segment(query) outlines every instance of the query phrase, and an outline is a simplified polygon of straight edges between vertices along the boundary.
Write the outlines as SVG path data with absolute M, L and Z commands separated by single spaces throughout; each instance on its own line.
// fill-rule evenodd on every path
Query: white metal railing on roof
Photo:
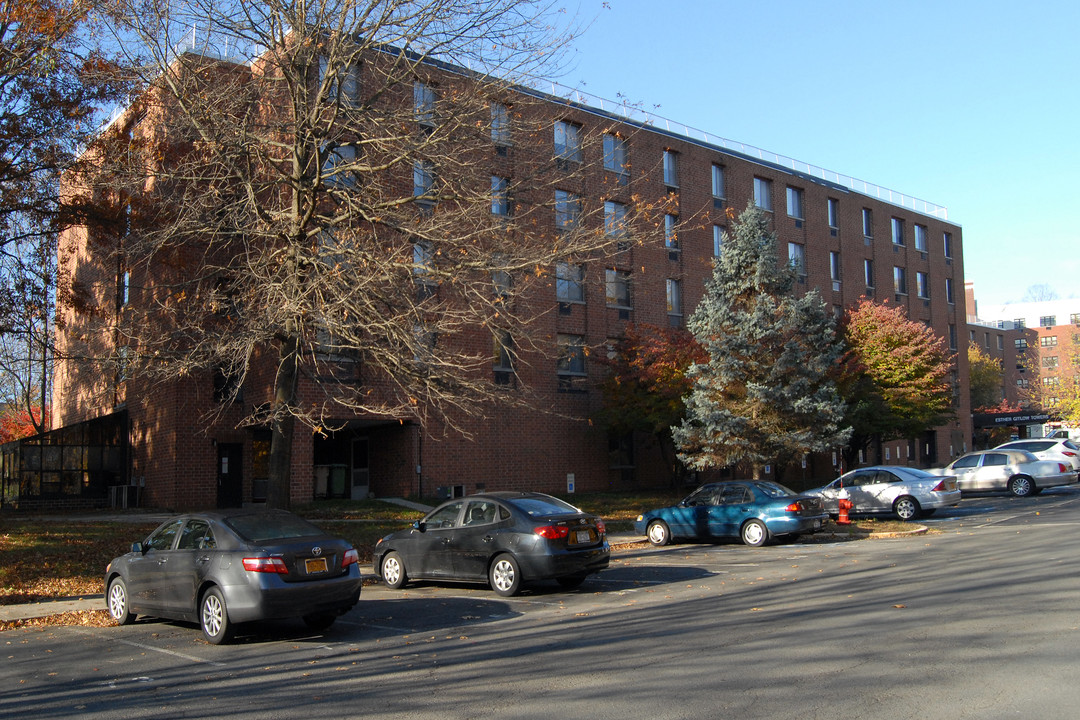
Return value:
M 948 219 L 947 207 L 926 201 L 839 173 L 743 143 L 731 140 L 676 122 L 630 104 L 607 100 L 583 91 L 566 87 L 551 81 L 541 81 L 530 85 L 534 89 L 615 116 L 643 125 L 656 128 L 700 142 L 735 152 L 745 156 L 845 187 L 851 191 L 944 220 Z

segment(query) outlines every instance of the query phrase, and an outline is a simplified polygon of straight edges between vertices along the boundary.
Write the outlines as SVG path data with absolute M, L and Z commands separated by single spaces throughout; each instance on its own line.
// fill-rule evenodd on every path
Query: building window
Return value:
M 432 245 L 429 241 L 421 240 L 413 243 L 413 255 L 412 274 L 417 287 L 418 299 L 424 299 L 433 295 L 436 284 L 434 276 L 435 264 L 435 257 Z
M 555 190 L 555 217 L 557 230 L 573 230 L 578 226 L 582 213 L 582 202 L 581 197 L 573 193 L 561 190 Z
M 495 297 L 503 299 L 508 297 L 512 288 L 512 276 L 508 270 L 497 267 L 506 263 L 506 256 L 501 253 L 494 253 L 492 259 L 493 265 L 497 266 L 492 271 L 491 276 L 495 291 Z
M 674 326 L 681 324 L 682 309 L 680 281 L 673 279 L 666 279 L 666 294 L 667 312 L 670 324 Z
M 1017 318 L 1013 320 L 1014 328 L 1018 329 L 1022 329 L 1026 328 L 1026 320 L 1023 318 Z
M 436 199 L 433 194 L 435 181 L 435 173 L 434 166 L 431 162 L 424 160 L 416 160 L 414 163 L 414 171 L 413 175 L 414 183 L 413 195 L 419 202 L 433 203 Z
M 907 294 L 906 273 L 906 268 L 894 266 L 894 290 L 896 294 Z
M 613 134 L 605 134 L 603 138 L 603 158 L 604 168 L 609 171 L 622 175 L 627 175 L 629 171 L 627 143 L 625 139 Z
M 713 225 L 713 251 L 714 257 L 720 257 L 722 249 L 723 242 L 724 228 L 719 225 Z
M 873 222 L 872 211 L 867 208 L 863 208 L 862 213 L 863 234 L 865 238 L 873 239 Z
M 626 222 L 626 214 L 627 210 L 626 206 L 622 203 L 611 201 L 605 201 L 604 208 L 604 225 L 606 234 L 613 237 L 625 237 L 628 233 Z
M 1028 346 L 1027 340 L 1024 338 L 1019 338 L 1014 340 L 1014 345 L 1015 349 L 1020 350 L 1026 350 Z
M 787 214 L 791 217 L 798 219 L 803 219 L 803 190 L 789 186 L 787 189 Z
M 1056 325 L 1056 315 L 1049 315 L 1047 316 L 1040 316 L 1039 325 L 1043 327 L 1050 327 Z
M 756 206 L 764 210 L 771 212 L 773 208 L 771 197 L 771 181 L 763 178 L 754 177 L 754 202 Z
M 567 121 L 556 121 L 554 125 L 554 156 L 560 160 L 581 163 L 583 159 L 581 140 L 581 126 Z
M 584 302 L 584 266 L 565 262 L 556 263 L 556 286 L 557 300 L 561 302 Z
M 955 324 L 949 324 L 948 328 L 949 336 L 949 346 L 950 350 L 957 350 L 957 330 Z
M 1030 381 L 1026 378 L 1022 377 L 1016 380 L 1017 387 L 1024 388 L 1028 387 Z
M 128 306 L 130 299 L 130 270 L 125 270 L 120 273 L 118 280 L 117 297 L 118 305 L 122 308 Z
M 494 102 L 491 105 L 491 138 L 494 144 L 501 146 L 508 146 L 511 142 L 511 135 L 509 111 L 508 107 L 502 103 Z
M 924 226 L 916 224 L 914 227 L 914 232 L 915 250 L 923 252 L 928 252 L 928 247 L 927 228 Z
M 1058 369 L 1058 356 L 1045 356 L 1041 358 L 1041 367 L 1044 369 L 1053 371 Z
M 997 335 L 997 350 L 1004 350 L 1004 335 Z
M 1056 387 L 1060 386 L 1060 378 L 1056 376 L 1049 376 L 1041 378 L 1042 383 L 1044 387 Z
M 830 251 L 830 274 L 831 280 L 835 283 L 839 283 L 841 280 L 840 252 L 836 251 Z
M 557 371 L 559 375 L 582 376 L 586 375 L 585 366 L 585 360 L 584 337 L 579 335 L 559 334 L 557 340 L 559 351 L 557 363 Z
M 678 249 L 679 247 L 677 228 L 678 216 L 671 214 L 665 214 L 664 234 L 665 240 L 665 246 L 670 249 Z
M 422 125 L 431 126 L 435 125 L 435 109 L 437 98 L 435 89 L 431 86 L 417 80 L 414 84 L 414 119 Z
M 827 198 L 827 208 L 828 224 L 831 229 L 838 229 L 839 201 L 834 198 Z
M 507 330 L 497 329 L 493 334 L 493 370 L 497 373 L 514 373 L 514 357 L 512 337 Z
M 970 342 L 974 343 L 976 340 L 976 331 L 974 330 L 969 330 L 969 338 Z
M 712 164 L 712 195 L 714 199 L 722 199 L 726 197 L 725 192 L 725 183 L 724 168 L 720 165 L 716 164 Z
M 945 278 L 945 289 L 946 301 L 950 304 L 955 304 L 953 282 L 953 278 Z
M 1070 316 L 1070 324 L 1080 326 L 1080 313 L 1071 313 Z
M 502 216 L 509 216 L 510 212 L 510 207 L 508 191 L 508 179 L 500 176 L 491 176 L 491 189 L 492 195 L 491 210 L 492 214 Z
M 990 348 L 991 344 L 990 337 L 990 333 L 985 331 L 984 336 L 984 346 L 988 349 Z
M 798 276 L 805 278 L 806 274 L 805 249 L 804 245 L 796 243 L 788 243 L 788 255 L 790 264 Z
M 1057 340 L 1057 336 L 1044 336 L 1039 338 L 1041 347 L 1056 347 L 1058 343 Z
M 917 291 L 918 297 L 924 299 L 929 299 L 929 280 L 927 272 L 916 271 Z
M 892 244 L 901 246 L 905 245 L 904 228 L 904 220 L 895 217 L 891 219 L 892 239 Z
M 340 68 L 327 90 L 329 98 L 335 102 L 339 101 L 346 105 L 355 106 L 360 103 L 361 80 L 360 73 L 360 64 L 350 64 Z M 328 60 L 322 56 L 319 61 L 319 79 L 320 85 L 325 82 L 326 75 L 328 68 Z
M 630 272 L 610 269 L 606 269 L 605 273 L 606 287 L 606 306 L 623 309 L 632 309 L 630 291 Z
M 669 188 L 679 188 L 679 157 L 678 153 L 669 149 L 665 149 L 663 155 L 663 173 L 665 185 Z
M 873 260 L 869 259 L 864 259 L 864 275 L 866 287 L 872 289 L 875 287 L 874 282 L 874 275 Z
M 952 249 L 952 235 L 948 232 L 943 232 L 943 247 L 944 257 L 949 258 L 953 258 Z
M 355 165 L 357 150 L 354 145 L 334 145 L 331 150 L 328 144 L 323 151 L 325 156 L 321 171 L 325 184 L 332 187 L 350 187 L 356 184 Z

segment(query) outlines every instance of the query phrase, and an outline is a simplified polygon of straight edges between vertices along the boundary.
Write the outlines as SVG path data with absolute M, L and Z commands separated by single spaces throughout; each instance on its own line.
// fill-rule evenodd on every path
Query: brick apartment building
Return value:
M 1026 410 L 1015 417 L 975 418 L 977 429 L 990 423 L 1007 424 L 1021 437 L 1040 436 L 1046 423 L 1058 421 L 1055 409 L 1063 389 L 1075 383 L 1080 373 L 1080 299 L 1071 299 L 1008 303 L 996 305 L 977 305 L 973 283 L 966 286 L 969 335 L 972 342 L 991 344 L 1004 347 L 1004 352 L 992 356 L 1001 358 L 1004 371 L 1004 398 Z
M 574 350 L 558 361 L 542 358 L 513 370 L 536 394 L 545 410 L 494 407 L 481 419 L 469 419 L 468 438 L 410 422 L 342 414 L 322 432 L 297 431 L 292 450 L 292 502 L 316 498 L 461 494 L 487 489 L 530 489 L 558 493 L 659 486 L 667 482 L 667 471 L 655 443 L 647 438 L 613 438 L 587 421 L 602 403 L 595 384 L 605 370 L 582 348 L 602 349 L 621 336 L 629 322 L 682 327 L 699 302 L 723 233 L 735 215 L 751 202 L 771 213 L 781 255 L 800 268 L 799 290 L 818 289 L 837 314 L 864 296 L 904 306 L 911 318 L 927 323 L 959 351 L 966 319 L 961 227 L 948 221 L 945 210 L 862 182 L 666 122 L 577 94 L 565 98 L 522 89 L 549 116 L 546 134 L 514 147 L 519 158 L 570 160 L 584 169 L 557 192 L 550 224 L 557 226 L 567 198 L 594 212 L 597 231 L 619 227 L 621 210 L 637 196 L 667 198 L 663 222 L 673 230 L 654 242 L 632 245 L 583 269 L 556 267 L 544 301 L 553 310 L 541 316 L 542 332 Z M 261 427 L 237 427 L 240 410 L 212 412 L 223 380 L 208 373 L 162 385 L 89 371 L 76 363 L 75 337 L 107 351 L 113 337 L 86 337 L 87 326 L 76 306 L 61 306 L 64 330 L 53 395 L 53 416 L 61 426 L 92 426 L 104 418 L 127 425 L 124 469 L 65 487 L 88 496 L 103 497 L 104 484 L 136 489 L 141 505 L 179 508 L 260 502 L 265 496 L 270 433 Z M 84 229 L 66 233 L 60 241 L 62 280 L 93 277 L 98 315 L 119 312 L 138 297 L 129 288 L 151 286 L 156 268 L 120 269 L 102 261 L 91 233 Z M 887 443 L 863 460 L 926 466 L 943 464 L 968 448 L 971 432 L 966 353 L 958 352 L 954 378 L 957 419 L 921 437 Z M 793 486 L 831 478 L 840 453 L 813 458 L 784 475 Z M 267 357 L 254 357 L 243 399 L 251 406 L 265 397 Z M 496 141 L 480 176 L 514 172 Z M 58 477 L 76 476 L 78 468 L 64 465 Z M 493 359 L 495 379 L 509 370 Z M 41 486 L 43 496 L 60 486 Z

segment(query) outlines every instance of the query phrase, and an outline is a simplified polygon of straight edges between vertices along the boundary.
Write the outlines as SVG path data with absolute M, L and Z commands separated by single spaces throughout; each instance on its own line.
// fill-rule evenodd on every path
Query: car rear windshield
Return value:
M 1075 451 L 1079 449 L 1077 445 L 1070 440 L 1064 440 L 1061 444 L 1065 447 L 1071 450 Z
M 797 494 L 785 486 L 771 482 L 756 482 L 754 486 L 768 497 L 772 498 L 789 497 Z
M 579 509 L 554 497 L 527 497 L 523 498 L 516 498 L 511 501 L 514 506 L 526 513 L 531 517 L 563 514 L 578 513 Z
M 225 523 L 246 540 L 255 542 L 324 535 L 322 530 L 301 518 L 285 513 L 275 514 L 257 514 L 243 515 L 226 518 Z

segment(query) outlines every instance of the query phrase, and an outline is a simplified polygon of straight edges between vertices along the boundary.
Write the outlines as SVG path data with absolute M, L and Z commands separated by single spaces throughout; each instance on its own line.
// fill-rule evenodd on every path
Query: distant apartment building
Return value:
M 571 206 L 596 209 L 597 233 L 619 226 L 619 209 L 635 201 L 630 191 L 667 200 L 664 237 L 653 244 L 627 246 L 614 256 L 583 270 L 556 267 L 542 330 L 573 348 L 604 348 L 620 338 L 630 322 L 683 327 L 699 301 L 733 216 L 752 203 L 771 214 L 781 258 L 798 268 L 798 292 L 816 289 L 837 315 L 864 296 L 903 307 L 912 319 L 926 323 L 957 352 L 953 374 L 956 420 L 916 438 L 888 442 L 863 460 L 924 466 L 940 465 L 969 448 L 971 432 L 964 330 L 966 324 L 962 232 L 941 207 L 818 168 L 575 93 L 562 97 L 522 89 L 548 113 L 550 130 L 542 141 L 512 148 L 517 158 L 558 159 L 584 169 L 580 177 L 568 178 L 548 223 L 556 227 Z M 647 436 L 615 437 L 587 423 L 602 401 L 597 386 L 606 369 L 586 352 L 573 352 L 555 361 L 537 360 L 516 371 L 493 358 L 493 373 L 522 372 L 547 412 L 499 408 L 468 426 L 468 437 L 434 436 L 419 424 L 343 414 L 318 432 L 297 431 L 292 451 L 293 502 L 332 497 L 456 495 L 498 488 L 562 493 L 661 486 L 669 480 L 657 443 Z M 124 418 L 128 462 L 125 476 L 108 482 L 138 487 L 142 504 L 160 507 L 228 506 L 265 500 L 269 439 L 264 427 L 237 427 L 227 411 L 204 423 L 222 380 L 208 373 L 155 388 L 121 376 L 103 378 L 78 371 L 74 351 L 61 361 L 54 390 L 54 415 L 62 425 L 91 424 L 101 417 Z M 124 294 L 121 302 L 104 292 L 95 312 L 106 315 L 140 299 L 127 288 L 152 285 L 152 277 L 130 278 L 127 270 L 95 265 L 97 248 L 88 232 L 76 229 L 61 237 L 61 276 L 69 281 L 94 266 L 99 285 Z M 837 469 L 837 453 L 826 453 L 786 472 L 790 481 L 828 480 Z M 475 169 L 480 177 L 512 177 L 514 167 L 494 132 L 489 157 Z M 74 306 L 61 307 L 67 349 L 87 326 Z M 243 389 L 246 403 L 260 403 L 267 391 L 254 384 Z M 99 481 L 71 491 L 102 498 L 107 489 Z M 586 149 L 577 143 L 587 133 L 601 133 L 604 141 Z M 87 392 L 92 383 L 110 385 L 112 393 Z M 104 346 L 115 340 L 98 336 L 90 340 Z M 39 495 L 61 490 L 38 486 Z M 158 268 L 137 269 L 152 276 Z
M 1006 397 L 1027 410 L 1014 425 L 1022 436 L 1038 431 L 1039 425 L 1056 420 L 1055 411 L 1062 389 L 1076 380 L 1080 371 L 1080 298 L 998 304 L 976 303 L 974 285 L 967 283 L 968 306 L 978 319 L 968 325 L 972 341 L 994 334 L 1002 337 L 1007 348 L 1010 339 L 1015 347 L 1015 357 L 1005 357 Z

